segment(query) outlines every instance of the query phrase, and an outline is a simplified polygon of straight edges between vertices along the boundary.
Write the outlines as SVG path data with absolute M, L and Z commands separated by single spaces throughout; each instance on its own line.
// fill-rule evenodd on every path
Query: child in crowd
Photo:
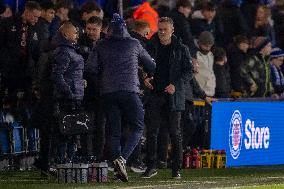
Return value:
M 214 53 L 214 67 L 213 65 L 214 72 L 216 79 L 215 97 L 220 98 L 228 98 L 230 97 L 231 87 L 231 82 L 229 68 L 227 64 L 226 65 L 227 61 L 226 51 L 222 48 L 217 48 L 213 51 Z
M 284 51 L 279 48 L 274 48 L 270 56 L 271 70 L 271 81 L 273 85 L 274 91 L 275 93 L 279 95 L 284 96 L 284 78 L 283 73 L 281 69 L 281 65 L 283 64 L 284 56 Z

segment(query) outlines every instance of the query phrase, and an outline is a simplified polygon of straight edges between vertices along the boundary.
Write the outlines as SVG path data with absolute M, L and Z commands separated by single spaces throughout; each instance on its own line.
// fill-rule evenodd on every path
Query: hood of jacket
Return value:
M 63 36 L 63 35 L 58 32 L 54 38 L 52 40 L 52 46 L 55 48 L 61 46 L 66 46 L 71 48 L 75 48 L 75 44 L 74 44 L 69 41 L 64 37 Z
M 112 33 L 111 37 L 114 38 L 123 38 L 130 37 L 130 35 L 127 30 L 127 27 L 125 21 L 121 18 L 119 14 L 115 13 L 113 16 L 113 19 L 111 21 L 111 25 Z

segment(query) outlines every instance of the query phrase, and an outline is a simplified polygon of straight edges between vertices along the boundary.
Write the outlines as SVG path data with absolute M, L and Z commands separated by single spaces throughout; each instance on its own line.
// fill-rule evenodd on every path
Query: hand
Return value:
M 148 77 L 144 79 L 144 82 L 145 86 L 151 90 L 153 90 L 154 89 L 152 84 L 151 83 L 152 79 L 153 81 L 153 77 L 149 78 Z
M 169 85 L 165 88 L 164 92 L 171 94 L 171 95 L 175 93 L 175 86 L 172 84 Z
M 88 87 L 87 86 L 87 82 L 84 78 L 83 83 L 84 81 L 84 88 Z
M 206 97 L 205 100 L 206 103 L 210 105 L 212 105 L 212 102 L 214 102 L 218 100 L 215 98 L 210 97 Z
M 272 94 L 271 97 L 271 98 L 276 100 L 280 99 L 279 95 L 275 93 L 276 94 Z
M 196 73 L 200 72 L 199 71 L 199 63 L 197 59 L 193 58 L 192 57 L 193 71 Z
M 253 83 L 250 87 L 250 91 L 253 93 L 255 93 L 256 92 L 258 88 L 256 84 L 257 83 Z

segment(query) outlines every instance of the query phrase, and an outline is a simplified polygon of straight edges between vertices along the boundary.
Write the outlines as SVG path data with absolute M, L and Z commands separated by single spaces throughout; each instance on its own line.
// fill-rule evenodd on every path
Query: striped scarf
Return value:
M 282 72 L 280 68 L 279 70 L 276 66 L 272 65 L 271 64 L 271 69 L 272 73 L 270 73 L 274 76 L 273 79 L 274 79 L 273 83 L 276 85 L 284 85 L 284 77 Z

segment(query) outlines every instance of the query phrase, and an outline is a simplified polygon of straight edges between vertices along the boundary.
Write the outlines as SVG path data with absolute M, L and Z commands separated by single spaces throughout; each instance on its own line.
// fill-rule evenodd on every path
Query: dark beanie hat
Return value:
M 255 39 L 253 42 L 253 47 L 256 52 L 258 52 L 262 50 L 267 44 L 271 42 L 269 38 L 268 37 L 260 36 L 256 38 Z
M 278 48 L 273 48 L 272 53 L 271 51 L 270 57 L 271 59 L 275 58 L 284 57 L 284 51 L 282 49 Z
M 113 19 L 111 21 L 111 27 L 114 33 L 116 32 L 120 32 L 124 30 L 122 29 L 126 27 L 126 24 L 122 17 L 118 14 L 116 13 L 113 14 Z
M 214 39 L 215 41 L 214 37 L 211 32 L 207 31 L 203 31 L 199 36 L 198 41 L 200 44 L 209 44 L 214 45 Z

